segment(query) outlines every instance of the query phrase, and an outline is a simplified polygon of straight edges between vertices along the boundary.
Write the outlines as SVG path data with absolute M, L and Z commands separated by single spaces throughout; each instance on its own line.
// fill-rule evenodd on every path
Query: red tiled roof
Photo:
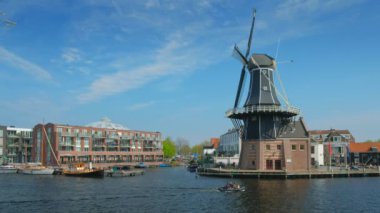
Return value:
M 210 141 L 214 148 L 217 149 L 219 145 L 220 139 L 218 138 L 211 138 Z
M 350 152 L 370 152 L 370 150 L 372 147 L 376 147 L 378 151 L 379 149 L 380 151 L 380 142 L 365 142 L 359 143 L 351 142 L 349 146 L 350 146 Z

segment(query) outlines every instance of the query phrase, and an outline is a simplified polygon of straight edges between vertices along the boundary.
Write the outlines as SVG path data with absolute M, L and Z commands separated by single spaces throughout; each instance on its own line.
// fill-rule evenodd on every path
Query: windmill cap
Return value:
M 276 64 L 275 59 L 270 56 L 266 54 L 253 54 L 249 60 L 248 67 L 251 71 L 251 69 L 263 68 L 267 68 L 276 69 Z

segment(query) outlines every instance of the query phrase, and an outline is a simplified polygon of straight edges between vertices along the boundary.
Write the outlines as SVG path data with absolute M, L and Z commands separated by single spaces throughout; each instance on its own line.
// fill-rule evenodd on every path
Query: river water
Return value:
M 102 179 L 55 176 L 36 176 L 17 174 L 0 174 L 0 212 L 150 212 L 380 212 L 380 177 L 354 178 L 314 179 L 279 180 L 236 179 L 232 180 L 245 185 L 247 189 L 245 192 L 231 193 L 219 193 L 216 189 L 232 179 L 208 177 L 196 177 L 194 173 L 190 173 L 183 167 L 176 167 L 172 168 L 159 168 L 147 169 L 145 175 L 132 177 L 106 177 Z

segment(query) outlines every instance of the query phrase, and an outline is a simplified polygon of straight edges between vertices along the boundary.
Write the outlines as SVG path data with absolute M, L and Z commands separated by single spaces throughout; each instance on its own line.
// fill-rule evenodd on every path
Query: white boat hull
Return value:
M 17 173 L 18 169 L 17 168 L 13 168 L 11 169 L 0 169 L 0 174 L 10 174 Z
M 39 175 L 52 175 L 54 171 L 54 169 L 47 168 L 45 169 L 22 169 L 21 168 L 20 173 L 24 174 Z

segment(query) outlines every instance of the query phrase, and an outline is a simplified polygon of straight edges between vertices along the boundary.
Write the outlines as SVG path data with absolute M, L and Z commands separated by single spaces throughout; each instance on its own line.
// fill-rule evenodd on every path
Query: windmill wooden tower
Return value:
M 246 53 L 244 56 L 235 44 L 234 52 L 243 64 L 234 107 L 226 112 L 226 116 L 230 118 L 236 128 L 240 129 L 242 143 L 239 166 L 243 169 L 274 170 L 305 170 L 309 169 L 310 155 L 309 139 L 307 130 L 302 118 L 295 120 L 295 116 L 299 114 L 299 109 L 290 105 L 286 95 L 282 95 L 275 85 L 274 77 L 276 72 L 277 65 L 275 59 L 266 54 L 253 54 L 249 57 L 255 20 L 256 11 L 254 10 L 252 23 Z M 243 106 L 239 107 L 239 103 L 245 78 L 247 71 L 250 75 L 248 95 Z M 282 98 L 281 102 L 278 97 Z

